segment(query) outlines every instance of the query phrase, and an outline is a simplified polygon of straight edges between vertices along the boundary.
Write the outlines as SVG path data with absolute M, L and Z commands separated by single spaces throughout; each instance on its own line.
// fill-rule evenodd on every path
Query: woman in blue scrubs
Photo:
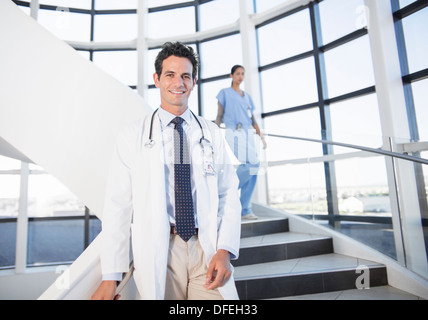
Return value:
M 254 129 L 261 138 L 264 148 L 266 148 L 266 143 L 253 114 L 255 107 L 251 96 L 240 88 L 245 76 L 245 70 L 243 66 L 235 65 L 231 70 L 232 86 L 221 90 L 217 96 L 218 104 L 218 112 L 215 124 L 219 125 L 223 122 L 226 128 L 226 138 L 236 157 L 241 163 L 237 170 L 240 183 L 242 212 L 241 213 L 242 219 L 257 219 L 257 217 L 252 211 L 251 200 L 255 187 L 257 179 L 257 175 L 260 164 L 257 154 L 254 141 Z

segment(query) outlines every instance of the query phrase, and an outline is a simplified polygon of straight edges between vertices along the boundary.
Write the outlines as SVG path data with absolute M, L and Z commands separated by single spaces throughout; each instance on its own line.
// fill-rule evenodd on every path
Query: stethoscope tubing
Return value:
M 145 145 L 147 147 L 151 147 L 153 146 L 155 142 L 152 138 L 153 128 L 154 117 L 156 113 L 157 113 L 159 108 L 158 108 L 152 113 L 149 131 L 149 135 L 148 140 Z M 200 140 L 200 143 L 205 140 L 203 128 L 200 122 L 194 113 L 189 109 L 189 110 L 194 117 L 200 127 L 202 136 Z

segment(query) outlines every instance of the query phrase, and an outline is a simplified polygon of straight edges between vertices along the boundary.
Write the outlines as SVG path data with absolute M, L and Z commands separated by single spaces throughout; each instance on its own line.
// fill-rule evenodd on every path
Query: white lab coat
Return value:
M 153 123 L 153 138 L 156 142 L 152 148 L 145 147 L 149 134 L 151 114 L 126 128 L 118 135 L 106 192 L 106 198 L 103 216 L 103 234 L 104 242 L 101 258 L 102 274 L 127 272 L 129 267 L 129 240 L 131 228 L 132 247 L 134 266 L 134 279 L 141 299 L 164 299 L 167 267 L 170 228 L 166 205 L 164 157 L 159 117 L 156 113 Z M 224 151 L 228 146 L 216 125 L 198 116 L 204 130 L 205 138 L 212 142 L 214 149 L 214 163 L 216 172 L 215 176 L 205 176 L 203 172 L 202 149 L 200 144 L 201 130 L 195 119 L 192 120 L 189 136 L 192 144 L 192 154 L 193 172 L 196 189 L 197 218 L 199 230 L 198 236 L 208 264 L 219 247 L 227 247 L 239 253 L 241 208 L 238 191 L 238 181 L 230 154 Z M 223 287 L 219 289 L 224 299 L 238 299 L 232 272 L 232 276 Z

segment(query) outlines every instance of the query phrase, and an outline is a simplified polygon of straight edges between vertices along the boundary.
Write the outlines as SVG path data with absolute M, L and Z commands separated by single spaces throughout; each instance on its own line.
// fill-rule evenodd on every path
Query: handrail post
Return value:
M 406 267 L 406 257 L 405 252 L 404 241 L 402 231 L 400 209 L 398 193 L 397 180 L 394 161 L 394 157 L 385 156 L 385 160 L 386 168 L 387 172 L 389 193 L 390 197 L 391 209 L 392 222 L 396 254 L 396 258 L 399 264 Z M 389 151 L 392 151 L 392 144 L 391 137 L 388 137 L 389 145 Z
M 414 163 L 397 159 L 393 159 L 394 163 L 395 173 L 394 177 L 396 180 L 397 185 L 399 209 L 401 226 L 401 232 L 403 236 L 405 258 L 406 262 L 406 267 L 415 272 L 425 277 L 428 277 L 428 264 L 423 229 L 421 212 L 419 202 L 415 172 Z

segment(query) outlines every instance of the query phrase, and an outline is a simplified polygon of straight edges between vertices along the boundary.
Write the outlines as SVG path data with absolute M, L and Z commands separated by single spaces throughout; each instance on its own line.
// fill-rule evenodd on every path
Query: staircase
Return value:
M 241 229 L 241 246 L 239 259 L 232 262 L 235 268 L 234 276 L 239 296 L 241 300 L 266 299 L 346 290 L 367 287 L 383 286 L 388 284 L 386 268 L 384 265 L 369 261 L 334 253 L 332 237 L 310 234 L 298 233 L 290 231 L 288 218 L 275 211 L 256 212 L 260 219 L 253 221 L 243 221 Z

